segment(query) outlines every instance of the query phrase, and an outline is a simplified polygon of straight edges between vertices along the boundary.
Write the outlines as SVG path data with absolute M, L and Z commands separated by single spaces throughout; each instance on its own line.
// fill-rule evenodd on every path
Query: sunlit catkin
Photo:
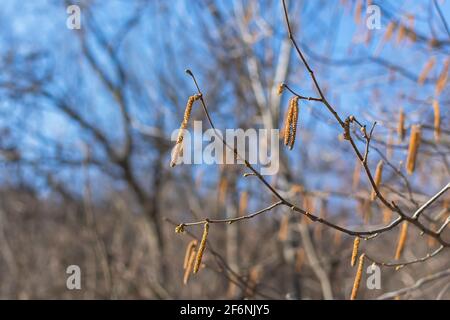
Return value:
M 300 273 L 304 264 L 305 260 L 305 252 L 303 248 L 299 248 L 296 253 L 295 267 L 295 271 L 298 273 Z
M 395 257 L 396 260 L 399 260 L 403 251 L 405 244 L 407 236 L 408 227 L 408 223 L 405 221 L 402 225 L 399 236 L 396 250 Z
M 434 99 L 433 101 L 434 119 L 434 137 L 436 142 L 439 142 L 441 133 L 441 125 L 440 127 L 441 121 L 440 112 L 440 108 L 438 100 Z
M 401 24 L 400 23 L 399 29 L 397 35 L 397 44 L 400 44 L 405 37 L 407 29 L 406 31 L 406 29 L 405 25 Z
M 444 66 L 436 82 L 435 91 L 435 95 L 438 96 L 439 96 L 445 87 L 448 79 L 448 75 L 450 64 L 450 58 L 447 58 L 444 64 Z
M 184 261 L 183 265 L 183 269 L 186 269 L 188 265 L 189 261 L 192 251 L 194 251 L 197 244 L 197 240 L 193 240 L 191 241 L 190 241 L 186 249 Z
M 187 103 L 182 123 L 181 123 L 177 138 L 177 140 L 172 152 L 171 163 L 170 161 L 170 166 L 173 167 L 176 165 L 182 149 L 182 144 L 184 136 L 184 131 L 187 127 L 190 118 L 193 105 L 193 104 L 196 100 L 200 99 L 201 95 L 199 94 L 195 94 L 197 95 L 190 96 Z
M 388 224 L 391 220 L 392 215 L 392 211 L 388 208 L 386 206 L 383 210 L 383 224 Z
M 281 96 L 284 90 L 284 84 L 282 83 L 280 83 L 277 88 L 277 93 L 280 97 Z
M 361 162 L 357 159 L 354 167 L 352 179 L 352 190 L 355 191 L 357 190 L 360 182 L 361 164 Z
M 377 165 L 374 177 L 374 181 L 376 188 L 379 188 L 380 183 L 381 185 L 382 178 L 383 162 L 384 161 L 380 160 Z M 377 194 L 374 188 L 373 189 L 371 195 L 371 200 L 373 201 L 376 199 L 377 195 Z
M 410 139 L 407 157 L 406 165 L 407 173 L 410 175 L 414 172 L 416 165 L 418 151 L 421 140 L 421 129 L 420 125 L 413 125 L 411 129 Z
M 292 151 L 295 142 L 297 127 L 298 119 L 298 115 L 299 111 L 298 102 L 299 98 L 296 96 L 292 98 L 293 117 L 291 127 L 292 132 L 289 145 L 289 147 Z
M 194 270 L 193 268 L 193 273 L 197 273 L 199 269 L 201 264 L 204 251 L 206 247 L 207 235 L 208 237 L 209 229 L 209 224 L 207 221 L 204 225 L 204 229 L 202 237 L 200 244 L 195 261 Z
M 391 39 L 396 27 L 396 23 L 393 21 L 391 21 L 386 28 L 386 31 L 384 35 L 384 41 L 389 41 Z
M 284 215 L 281 220 L 278 235 L 278 239 L 281 241 L 286 241 L 288 237 L 289 229 L 289 215 Z
M 287 147 L 289 145 L 291 132 L 290 129 L 293 117 L 293 111 L 292 104 L 291 100 L 290 100 L 288 109 L 286 114 L 283 132 L 284 139 L 284 143 Z
M 359 258 L 359 260 L 356 274 L 354 282 L 350 299 L 353 300 L 355 300 L 357 296 L 358 290 L 360 285 L 364 263 L 365 254 L 362 254 Z
M 418 82 L 421 86 L 424 83 L 428 76 L 428 75 L 434 66 L 436 62 L 436 58 L 433 56 L 426 62 L 418 78 Z
M 296 132 L 298 119 L 298 103 L 299 97 L 295 96 L 290 99 L 289 103 L 289 107 L 287 113 L 285 121 L 283 134 L 284 136 L 284 144 L 289 147 L 289 150 L 293 148 L 295 141 Z
M 358 254 L 358 250 L 360 242 L 360 238 L 359 237 L 355 237 L 353 247 L 351 259 L 351 266 L 354 266 L 356 262 L 356 259 Z
M 190 254 L 187 265 L 185 269 L 183 280 L 183 284 L 185 285 L 188 283 L 191 272 L 195 261 L 196 253 L 194 248 Z
M 249 192 L 245 191 L 241 193 L 239 201 L 239 216 L 244 216 L 247 210 L 248 204 L 248 193 Z
M 399 114 L 398 122 L 397 127 L 397 132 L 399 139 L 399 140 L 401 143 L 404 139 L 405 131 L 405 116 L 403 108 L 401 108 Z

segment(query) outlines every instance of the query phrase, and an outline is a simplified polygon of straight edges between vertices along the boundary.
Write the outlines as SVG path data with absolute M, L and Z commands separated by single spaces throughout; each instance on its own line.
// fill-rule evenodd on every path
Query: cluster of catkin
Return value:
M 209 222 L 204 223 L 204 228 L 202 238 L 199 246 L 197 251 L 197 247 L 198 241 L 193 239 L 187 246 L 183 264 L 184 272 L 183 282 L 185 285 L 188 283 L 191 273 L 196 274 L 199 270 L 201 266 L 204 252 L 205 251 L 207 239 L 209 231 Z
M 200 94 L 196 94 L 191 96 L 190 96 L 186 105 L 185 111 L 182 123 L 181 123 L 176 142 L 174 147 L 172 151 L 170 166 L 173 167 L 177 164 L 177 161 L 181 153 L 182 149 L 182 144 L 184 136 L 184 131 L 187 127 L 191 114 L 193 105 L 195 101 L 199 100 L 202 96 Z

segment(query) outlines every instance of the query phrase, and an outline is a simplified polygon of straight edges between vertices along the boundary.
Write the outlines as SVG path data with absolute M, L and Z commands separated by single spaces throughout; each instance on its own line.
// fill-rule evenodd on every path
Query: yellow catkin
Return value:
M 305 252 L 303 248 L 299 248 L 296 253 L 295 270 L 298 273 L 300 273 L 304 264 L 305 260 Z
M 280 226 L 278 234 L 278 239 L 281 241 L 286 241 L 288 237 L 289 225 L 289 214 L 288 216 L 287 214 L 283 216 L 280 223 Z
M 405 116 L 403 108 L 401 108 L 399 114 L 397 129 L 397 133 L 399 138 L 400 143 L 401 142 L 404 140 L 405 132 Z
M 428 236 L 427 239 L 427 244 L 429 248 L 430 246 L 430 248 L 435 246 L 437 242 L 436 238 L 432 237 L 433 236 Z M 432 230 L 434 230 L 436 227 L 437 226 L 433 223 L 430 223 L 429 229 Z
M 248 204 L 248 193 L 249 192 L 245 191 L 241 193 L 239 201 L 239 216 L 241 216 L 245 215 L 247 210 Z
M 408 227 L 408 223 L 405 221 L 402 225 L 399 236 L 396 250 L 395 257 L 396 260 L 399 260 L 403 251 L 405 244 L 407 236 Z
M 404 38 L 406 34 L 406 27 L 402 24 L 401 23 L 397 34 L 397 42 L 398 44 L 401 43 Z
M 358 189 L 360 181 L 361 166 L 361 162 L 357 159 L 354 167 L 352 179 L 352 190 L 355 191 Z
M 386 29 L 386 31 L 384 35 L 384 41 L 389 41 L 391 39 L 396 27 L 396 23 L 394 21 L 390 21 Z
M 193 105 L 193 104 L 196 100 L 200 99 L 201 95 L 199 94 L 195 94 L 197 95 L 190 96 L 187 103 L 182 123 L 181 123 L 176 143 L 172 152 L 172 156 L 170 164 L 171 167 L 174 167 L 180 155 L 182 148 L 182 144 L 184 136 L 184 131 L 187 127 L 190 118 Z
M 327 199 L 322 199 L 321 201 L 319 217 L 322 219 L 326 219 L 327 217 L 328 203 Z M 322 238 L 323 230 L 323 224 L 321 223 L 315 225 L 314 234 L 314 238 L 319 242 L 321 242 Z
M 420 125 L 413 125 L 411 129 L 410 139 L 407 157 L 406 165 L 407 173 L 410 175 L 414 172 L 416 165 L 418 151 L 421 140 L 421 129 Z
M 447 58 L 444 64 L 444 66 L 436 82 L 435 92 L 436 96 L 440 95 L 440 94 L 443 90 L 444 89 L 448 79 L 448 75 L 450 64 L 450 58 Z
M 290 130 L 293 117 L 293 113 L 294 111 L 292 107 L 292 98 L 289 103 L 289 105 L 285 119 L 283 134 L 284 138 L 284 143 L 287 147 L 288 146 L 290 142 L 291 130 Z
M 355 237 L 353 247 L 351 259 L 351 266 L 353 267 L 355 265 L 357 256 L 358 255 L 358 251 L 360 242 L 360 238 L 359 237 Z
M 186 269 L 188 265 L 189 261 L 192 251 L 194 251 L 197 244 L 197 240 L 193 240 L 191 241 L 190 241 L 186 249 L 184 261 L 183 265 L 183 269 Z
M 392 130 L 389 130 L 387 140 L 386 153 L 386 157 L 389 161 L 392 158 L 393 154 L 393 144 L 394 146 L 393 135 Z
M 277 88 L 277 93 L 280 97 L 281 96 L 284 90 L 284 84 L 282 83 L 280 83 Z
M 387 224 L 391 221 L 392 215 L 392 211 L 388 208 L 384 208 L 383 211 L 383 224 Z
M 374 177 L 374 182 L 376 187 L 379 188 L 379 184 L 380 185 L 382 180 L 383 162 L 384 161 L 380 160 L 377 165 Z M 376 199 L 377 195 L 375 191 L 375 189 L 373 189 L 371 195 L 371 200 L 373 201 Z
M 354 18 L 355 23 L 358 24 L 361 22 L 362 4 L 362 0 L 357 0 L 355 9 Z
M 433 56 L 427 61 L 422 70 L 418 78 L 418 82 L 421 86 L 424 83 L 428 76 L 428 75 L 434 66 L 436 62 L 436 58 Z
M 255 292 L 255 289 L 261 278 L 262 274 L 262 269 L 260 265 L 256 265 L 250 269 L 248 277 L 248 282 L 247 287 L 245 291 L 245 295 L 246 297 L 250 297 L 254 296 Z
M 289 147 L 292 151 L 295 142 L 297 127 L 298 119 L 298 115 L 299 111 L 298 102 L 299 98 L 296 96 L 292 98 L 292 100 L 293 116 L 291 126 L 291 133 Z
M 185 285 L 188 283 L 191 272 L 195 261 L 196 253 L 194 248 L 190 254 L 187 265 L 185 269 L 183 280 L 183 284 Z
M 226 177 L 222 176 L 219 181 L 218 192 L 218 201 L 220 205 L 224 205 L 226 201 L 227 194 L 228 188 L 228 179 L 227 181 Z
M 438 100 L 434 99 L 433 101 L 434 119 L 434 137 L 436 142 L 439 142 L 441 133 L 441 125 L 440 127 L 441 121 L 440 112 L 440 108 Z
M 365 254 L 362 254 L 359 258 L 358 266 L 354 282 L 351 295 L 350 300 L 354 300 L 356 299 L 360 284 L 362 276 L 362 274 L 364 263 Z
M 415 18 L 413 15 L 408 15 L 408 20 L 409 28 L 407 31 L 407 35 L 409 39 L 413 42 L 416 42 L 417 38 L 417 35 L 414 30 Z
M 200 244 L 195 261 L 195 263 L 193 271 L 194 274 L 198 272 L 199 269 L 201 264 L 204 251 L 206 247 L 207 235 L 208 237 L 209 229 L 209 224 L 207 221 L 204 225 L 204 229 L 202 237 Z
M 337 247 L 339 247 L 341 245 L 342 239 L 342 232 L 337 230 L 335 230 L 333 240 L 334 245 Z

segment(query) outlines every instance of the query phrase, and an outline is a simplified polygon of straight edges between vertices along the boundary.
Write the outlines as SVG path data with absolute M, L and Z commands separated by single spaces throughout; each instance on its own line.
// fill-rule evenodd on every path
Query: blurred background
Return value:
M 283 82 L 304 96 L 318 96 L 309 76 L 288 39 L 280 0 L 187 1 L 125 0 L 96 1 L 4 0 L 0 7 L 0 299 L 178 299 L 185 298 L 208 299 L 348 299 L 356 270 L 350 266 L 353 238 L 292 214 L 288 208 L 278 207 L 265 214 L 237 224 L 212 224 L 202 270 L 183 285 L 183 261 L 190 234 L 175 234 L 174 227 L 179 223 L 211 218 L 228 218 L 248 214 L 270 205 L 274 197 L 256 178 L 242 176 L 246 169 L 238 165 L 180 165 L 170 169 L 171 133 L 180 126 L 188 97 L 197 91 L 184 70 L 189 67 L 196 75 L 217 128 L 282 128 L 290 94 L 277 95 L 277 85 Z M 377 121 L 368 163 L 373 171 L 381 158 L 385 161 L 381 192 L 410 214 L 449 182 L 450 168 L 449 90 L 448 85 L 450 42 L 450 2 L 441 0 L 401 1 L 304 0 L 287 2 L 293 31 L 331 104 L 343 118 L 352 115 L 368 126 Z M 293 203 L 344 227 L 371 229 L 397 218 L 378 201 L 370 201 L 371 187 L 335 120 L 321 103 L 300 101 L 299 123 L 296 144 L 292 152 L 281 145 L 280 173 L 267 180 Z M 381 267 L 381 289 L 370 290 L 362 284 L 358 298 L 371 299 L 414 284 L 421 279 L 450 268 L 448 249 L 431 259 L 399 269 Z M 400 227 L 361 244 L 361 250 L 381 261 L 393 262 Z M 411 225 L 401 261 L 412 261 L 436 250 L 440 245 Z M 398 298 L 450 299 L 450 277 L 442 277 Z M 435 231 L 449 215 L 449 192 L 427 209 L 424 223 Z M 422 137 L 414 173 L 408 176 L 405 167 L 411 125 L 421 124 Z M 78 265 L 81 270 L 81 290 L 67 290 L 67 266 Z M 68 5 L 78 5 L 81 13 L 81 29 L 70 30 L 66 25 Z M 366 7 L 371 4 L 380 7 L 380 28 L 368 29 Z M 195 103 L 191 120 L 202 120 L 204 130 L 208 125 L 200 104 Z M 397 129 L 401 109 L 405 117 L 403 140 Z M 436 101 L 440 112 L 440 136 L 435 136 Z M 194 237 L 201 238 L 202 225 L 186 228 Z M 450 239 L 448 226 L 443 232 L 443 239 Z M 356 139 L 361 151 L 365 141 Z

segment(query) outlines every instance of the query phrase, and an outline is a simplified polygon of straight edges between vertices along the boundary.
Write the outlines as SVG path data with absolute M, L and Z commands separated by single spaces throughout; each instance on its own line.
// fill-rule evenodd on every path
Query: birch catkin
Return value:
M 281 96 L 284 90 L 284 84 L 282 83 L 280 83 L 277 88 L 277 95 L 280 96 Z
M 403 251 L 405 244 L 407 236 L 408 227 L 408 223 L 406 221 L 404 222 L 403 223 L 400 232 L 397 246 L 395 255 L 395 259 L 398 260 L 399 260 Z
M 358 252 L 358 250 L 360 242 L 360 238 L 358 237 L 357 236 L 354 240 L 353 248 L 352 252 L 351 261 L 351 266 L 353 267 L 355 265 Z
M 352 179 L 352 190 L 355 191 L 357 190 L 360 182 L 361 163 L 359 160 L 360 159 L 357 159 L 355 164 Z
M 281 241 L 286 241 L 288 237 L 289 229 L 289 215 L 284 215 L 281 220 L 278 235 L 278 239 Z
M 197 244 L 197 240 L 193 240 L 191 241 L 190 241 L 186 249 L 184 261 L 183 265 L 183 269 L 186 269 L 188 265 L 189 261 L 192 251 L 194 251 Z
M 377 165 L 374 177 L 374 182 L 377 189 L 381 183 L 382 179 L 383 162 L 384 161 L 380 160 Z M 376 199 L 377 195 L 375 189 L 373 189 L 371 195 L 371 200 L 373 201 Z
M 354 282 L 350 299 L 353 300 L 355 300 L 357 296 L 358 290 L 360 285 L 364 263 L 365 254 L 362 254 L 359 258 L 358 266 L 357 271 Z
M 195 263 L 193 271 L 194 274 L 197 273 L 200 267 L 202 260 L 203 255 L 206 245 L 207 238 L 209 231 L 209 224 L 207 221 L 204 225 L 204 229 L 202 238 L 200 244 L 195 261 Z
M 406 164 L 407 173 L 410 175 L 414 172 L 416 164 L 417 156 L 419 147 L 421 140 L 421 129 L 420 125 L 413 125 L 411 130 L 410 139 Z
M 193 267 L 195 261 L 196 253 L 194 248 L 190 254 L 187 265 L 185 269 L 184 277 L 183 278 L 183 284 L 185 285 L 187 284 Z
M 296 96 L 292 98 L 293 117 L 291 127 L 292 132 L 291 136 L 291 140 L 289 146 L 290 150 L 292 150 L 295 142 L 297 128 L 298 118 L 298 111 L 299 113 L 298 102 L 299 98 Z
M 404 139 L 405 131 L 405 116 L 403 108 L 400 109 L 400 110 L 398 122 L 397 129 L 397 133 L 400 141 L 401 143 Z
M 444 66 L 436 82 L 435 93 L 438 97 L 443 90 L 444 89 L 448 79 L 448 74 L 450 63 L 450 58 L 447 58 L 444 64 Z
M 284 144 L 290 148 L 288 149 L 292 149 L 294 145 L 297 127 L 298 117 L 298 103 L 299 97 L 295 96 L 290 99 L 289 103 L 289 107 L 287 113 L 284 126 L 284 133 L 283 131 L 284 139 Z
M 436 59 L 435 57 L 431 57 L 426 63 L 423 68 L 418 78 L 418 82 L 421 86 L 424 83 L 428 76 L 428 75 L 434 66 L 436 61 Z
M 284 143 L 287 147 L 289 145 L 290 139 L 290 133 L 291 135 L 290 128 L 293 117 L 293 111 L 291 101 L 290 101 L 288 109 L 286 114 L 283 132 L 284 139 Z
M 391 39 L 396 27 L 396 23 L 392 21 L 390 21 L 386 29 L 386 31 L 384 37 L 384 41 L 389 41 Z
M 193 104 L 196 100 L 200 99 L 201 95 L 199 94 L 195 94 L 197 95 L 190 96 L 186 105 L 185 111 L 184 115 L 183 120 L 180 126 L 177 138 L 176 143 L 173 149 L 172 154 L 170 165 L 172 168 L 176 165 L 182 149 L 182 144 L 184 136 L 184 131 L 187 127 L 190 118 L 193 105 Z
M 441 121 L 440 114 L 440 108 L 438 100 L 434 99 L 433 101 L 434 119 L 434 133 L 435 141 L 438 142 L 439 142 L 441 133 L 441 129 L 440 125 Z

